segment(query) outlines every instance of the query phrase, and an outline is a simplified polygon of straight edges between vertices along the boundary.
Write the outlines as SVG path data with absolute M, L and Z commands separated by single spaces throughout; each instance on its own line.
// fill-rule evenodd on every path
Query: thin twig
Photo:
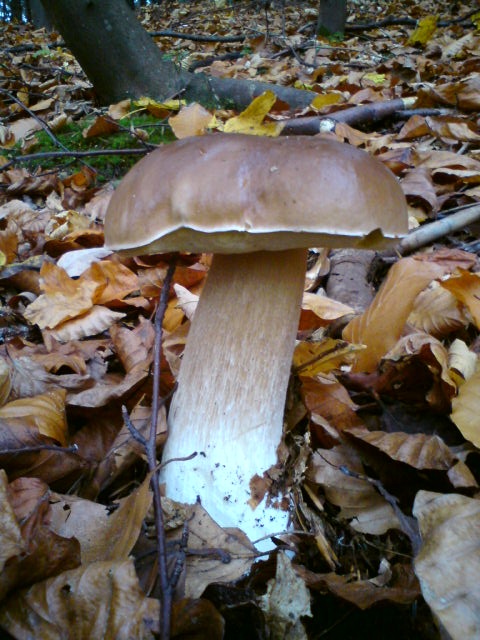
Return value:
M 129 432 L 135 441 L 139 443 L 146 449 L 148 445 L 147 441 L 141 433 L 137 430 L 132 421 L 128 413 L 128 411 L 125 405 L 122 405 L 122 416 L 125 424 Z
M 248 35 L 228 36 L 218 36 L 195 34 L 191 34 L 173 31 L 171 30 L 162 30 L 158 31 L 148 32 L 151 37 L 170 37 L 189 40 L 199 42 L 212 42 L 231 43 L 242 42 L 247 39 Z
M 61 143 L 55 135 L 47 123 L 34 112 L 30 109 L 18 98 L 12 93 L 5 89 L 0 88 L 0 92 L 5 95 L 19 106 L 38 123 L 55 145 L 61 148 L 65 151 L 69 151 L 67 147 Z
M 9 455 L 7 454 L 18 455 L 24 453 L 36 452 L 41 451 L 51 451 L 65 453 L 70 453 L 79 454 L 79 447 L 75 444 L 68 447 L 63 447 L 55 445 L 42 445 L 27 447 L 23 447 L 19 449 L 11 450 L 13 449 L 0 449 L 0 455 Z
M 28 154 L 17 156 L 2 166 L 0 167 L 0 171 L 4 171 L 14 164 L 36 160 L 63 158 L 72 157 L 78 159 L 85 157 L 107 156 L 120 155 L 144 155 L 150 151 L 144 148 L 135 148 L 133 149 L 112 149 L 102 150 L 80 151 L 67 151 L 45 152 L 41 152 L 33 154 Z M 158 146 L 156 145 L 149 145 L 152 150 Z
M 151 482 L 153 493 L 158 556 L 158 576 L 160 584 L 160 640 L 169 640 L 170 636 L 172 596 L 173 592 L 172 587 L 169 581 L 167 561 L 167 549 L 158 473 L 156 469 L 157 465 L 156 456 L 156 439 L 158 412 L 161 405 L 159 396 L 162 328 L 163 319 L 166 311 L 170 287 L 175 269 L 175 260 L 169 266 L 163 283 L 155 319 L 155 333 L 153 379 L 152 404 L 151 427 L 146 451 L 149 468 L 152 473 Z

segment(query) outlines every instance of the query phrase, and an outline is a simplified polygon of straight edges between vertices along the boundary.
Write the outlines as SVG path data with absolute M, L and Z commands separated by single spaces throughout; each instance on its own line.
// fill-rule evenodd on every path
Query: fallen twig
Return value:
M 474 204 L 448 211 L 442 212 L 445 217 L 432 223 L 426 224 L 410 232 L 396 247 L 396 251 L 402 255 L 412 252 L 451 233 L 458 231 L 480 219 L 480 204 Z
M 175 269 L 175 261 L 172 261 L 169 266 L 163 283 L 155 319 L 155 335 L 153 373 L 152 408 L 150 433 L 146 450 L 149 468 L 152 473 L 151 483 L 153 492 L 157 543 L 158 555 L 158 575 L 160 583 L 160 636 L 162 640 L 169 640 L 170 636 L 172 597 L 173 589 L 168 577 L 167 552 L 159 479 L 157 470 L 156 447 L 156 438 L 158 414 L 161 403 L 159 394 L 160 384 L 160 373 L 162 325 L 167 305 L 170 287 Z
M 199 42 L 218 42 L 229 43 L 242 42 L 248 38 L 248 35 L 230 36 L 218 36 L 195 34 L 191 34 L 173 31 L 171 30 L 162 30 L 160 31 L 148 32 L 151 37 L 170 37 L 189 40 Z
M 13 158 L 7 163 L 0 167 L 0 172 L 4 171 L 15 164 L 37 160 L 47 159 L 66 158 L 71 157 L 76 159 L 80 159 L 84 157 L 88 157 L 116 155 L 144 155 L 158 146 L 150 144 L 147 148 L 119 149 L 94 150 L 88 151 L 68 151 L 42 152 L 31 154 L 20 155 Z
M 357 125 L 377 122 L 392 116 L 396 113 L 412 106 L 415 102 L 415 98 L 400 98 L 381 102 L 376 102 L 364 105 L 357 106 L 331 113 L 326 116 L 312 116 L 288 119 L 283 124 L 281 135 L 313 135 L 321 132 L 334 131 L 335 127 L 337 123 L 343 123 L 351 125 Z
M 152 475 L 151 480 L 151 485 L 153 493 L 158 564 L 158 578 L 160 585 L 160 640 L 169 640 L 170 634 L 173 586 L 168 574 L 167 557 L 167 545 L 165 535 L 163 514 L 157 466 L 156 447 L 158 411 L 167 399 L 159 396 L 162 329 L 163 320 L 167 306 L 170 287 L 175 269 L 175 261 L 172 261 L 169 266 L 163 283 L 155 318 L 155 334 L 154 351 L 151 420 L 148 440 L 134 427 L 126 410 L 122 406 L 122 412 L 126 426 L 134 439 L 144 446 L 147 458 L 149 470 Z

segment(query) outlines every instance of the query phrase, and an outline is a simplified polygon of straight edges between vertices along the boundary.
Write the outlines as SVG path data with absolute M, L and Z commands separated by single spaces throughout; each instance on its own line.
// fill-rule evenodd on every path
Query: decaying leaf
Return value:
M 296 566 L 295 570 L 304 580 L 310 589 L 322 591 L 326 589 L 337 596 L 361 609 L 368 609 L 377 603 L 390 601 L 402 604 L 409 604 L 415 601 L 420 594 L 420 588 L 414 574 L 409 565 L 395 564 L 389 572 L 391 577 L 385 581 L 385 577 L 380 575 L 372 579 L 360 579 L 355 575 L 339 575 L 334 573 L 318 574 L 307 570 L 303 567 Z
M 127 559 L 139 536 L 143 521 L 150 506 L 151 500 L 151 494 L 149 488 L 150 476 L 147 476 L 140 487 L 118 503 L 113 511 L 110 504 L 108 507 L 76 496 L 62 496 L 58 494 L 52 493 L 50 498 L 51 506 L 51 529 L 59 535 L 66 538 L 76 537 L 80 544 L 82 561 L 84 565 L 100 561 L 122 561 Z
M 416 497 L 414 507 L 414 514 L 418 519 L 424 544 L 415 560 L 415 571 L 420 581 L 423 596 L 453 640 L 474 640 L 480 636 L 480 592 L 478 578 L 480 567 L 480 549 L 478 533 L 480 526 L 480 505 L 479 500 L 456 494 L 440 494 L 421 490 Z
M 186 570 L 185 595 L 191 598 L 199 598 L 208 584 L 215 582 L 229 582 L 235 580 L 248 571 L 255 559 L 256 551 L 247 538 L 239 529 L 222 529 L 199 504 L 187 506 L 186 520 L 189 524 L 189 548 L 197 551 L 197 555 L 192 555 L 187 558 Z M 172 532 L 169 537 L 178 538 L 178 532 Z M 202 558 L 201 550 L 211 550 Z M 226 562 L 222 561 L 222 557 L 229 560 Z
M 285 553 L 281 552 L 277 556 L 277 562 L 275 578 L 269 581 L 267 585 L 267 593 L 260 600 L 260 606 L 264 612 L 272 637 L 284 640 L 307 640 L 307 634 L 300 619 L 303 617 L 312 615 L 310 605 L 310 595 L 303 579 L 297 575 L 290 560 Z
M 7 490 L 8 484 L 8 480 L 4 471 L 0 469 L 0 503 L 1 507 L 0 530 L 0 571 L 3 571 L 6 562 L 10 559 L 23 553 L 26 549 L 26 545 L 22 537 L 20 526 L 8 498 L 8 494 Z
M 445 443 L 437 436 L 428 436 L 424 434 L 409 434 L 400 432 L 388 433 L 381 431 L 371 431 L 356 429 L 349 429 L 348 432 L 355 437 L 381 450 L 394 460 L 405 463 L 420 470 L 425 469 L 448 470 L 454 463 L 455 457 Z
M 8 422 L 13 420 L 22 421 L 25 426 L 30 429 L 35 430 L 41 435 L 54 440 L 63 445 L 66 445 L 67 435 L 65 408 L 65 400 L 66 394 L 64 390 L 54 389 L 46 393 L 30 398 L 26 398 L 12 401 L 0 408 L 0 430 L 5 429 Z
M 154 639 L 153 633 L 158 627 L 159 605 L 157 600 L 146 597 L 140 589 L 132 560 L 120 562 L 98 562 L 67 571 L 56 577 L 38 583 L 9 597 L 0 607 L 0 626 L 16 637 L 62 639 L 68 629 L 68 637 L 80 640 L 103 640 L 107 638 L 126 640 L 131 638 Z
M 345 445 L 341 445 L 329 450 L 319 449 L 313 455 L 307 471 L 307 480 L 313 486 L 320 485 L 329 501 L 341 508 L 341 516 L 352 521 L 351 525 L 355 530 L 378 535 L 384 533 L 391 528 L 398 528 L 399 524 L 391 506 L 374 488 L 370 483 L 342 472 L 342 467 L 360 474 L 364 474 L 364 470 L 360 460 L 356 453 Z

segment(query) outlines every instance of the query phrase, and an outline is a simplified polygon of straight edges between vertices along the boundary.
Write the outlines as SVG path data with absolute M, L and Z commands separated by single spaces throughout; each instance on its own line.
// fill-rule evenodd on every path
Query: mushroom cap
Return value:
M 354 246 L 367 248 L 384 247 L 407 234 L 407 207 L 402 190 L 392 173 L 377 160 L 364 151 L 328 138 L 316 137 L 292 137 L 270 138 L 236 134 L 212 134 L 183 139 L 159 148 L 137 163 L 121 181 L 110 201 L 105 218 L 105 243 L 108 248 L 133 255 L 174 251 L 236 253 L 318 246 L 343 247 Z

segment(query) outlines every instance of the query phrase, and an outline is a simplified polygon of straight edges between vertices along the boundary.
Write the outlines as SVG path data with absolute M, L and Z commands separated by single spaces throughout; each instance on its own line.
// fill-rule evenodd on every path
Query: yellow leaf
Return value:
M 242 112 L 237 116 L 231 118 L 225 123 L 224 130 L 227 133 L 240 133 L 254 135 L 259 135 L 275 137 L 279 135 L 283 126 L 281 123 L 274 122 L 264 123 L 264 119 L 276 101 L 276 95 L 271 91 L 266 91 L 252 101 L 250 105 Z
M 342 100 L 342 95 L 339 93 L 332 92 L 330 93 L 320 94 L 315 97 L 311 102 L 310 106 L 315 109 L 320 109 L 326 106 L 336 104 Z
M 293 364 L 296 372 L 302 376 L 313 377 L 320 373 L 325 373 L 337 369 L 343 364 L 351 362 L 352 354 L 365 347 L 362 346 L 350 344 L 342 340 L 335 340 L 327 337 L 319 342 L 300 342 L 295 349 L 293 360 Z
M 471 15 L 470 19 L 473 23 L 478 31 L 479 29 L 480 31 L 480 11 L 472 16 Z
M 452 400 L 452 410 L 451 419 L 456 425 L 466 440 L 472 442 L 476 447 L 480 447 L 480 424 L 478 418 L 480 410 L 480 369 L 463 383 L 459 390 L 457 397 Z
M 414 46 L 417 45 L 424 45 L 429 42 L 429 41 L 435 32 L 437 27 L 437 17 L 433 15 L 428 16 L 419 21 L 416 28 L 409 38 L 407 44 Z
M 32 397 L 15 400 L 8 403 L 0 408 L 0 420 L 17 419 L 23 419 L 26 425 L 31 428 L 35 426 L 40 434 L 58 441 L 62 446 L 66 446 L 67 442 L 67 429 L 65 413 L 65 403 L 66 391 L 62 389 L 53 389 L 45 393 Z
M 386 75 L 381 73 L 377 73 L 371 72 L 371 73 L 364 74 L 363 79 L 368 80 L 373 83 L 378 85 L 384 83 L 386 78 Z
M 186 104 L 186 100 L 172 99 L 168 100 L 164 102 L 158 102 L 148 97 L 141 97 L 133 103 L 135 106 L 147 108 L 152 107 L 160 109 L 165 109 L 178 111 L 182 106 Z

